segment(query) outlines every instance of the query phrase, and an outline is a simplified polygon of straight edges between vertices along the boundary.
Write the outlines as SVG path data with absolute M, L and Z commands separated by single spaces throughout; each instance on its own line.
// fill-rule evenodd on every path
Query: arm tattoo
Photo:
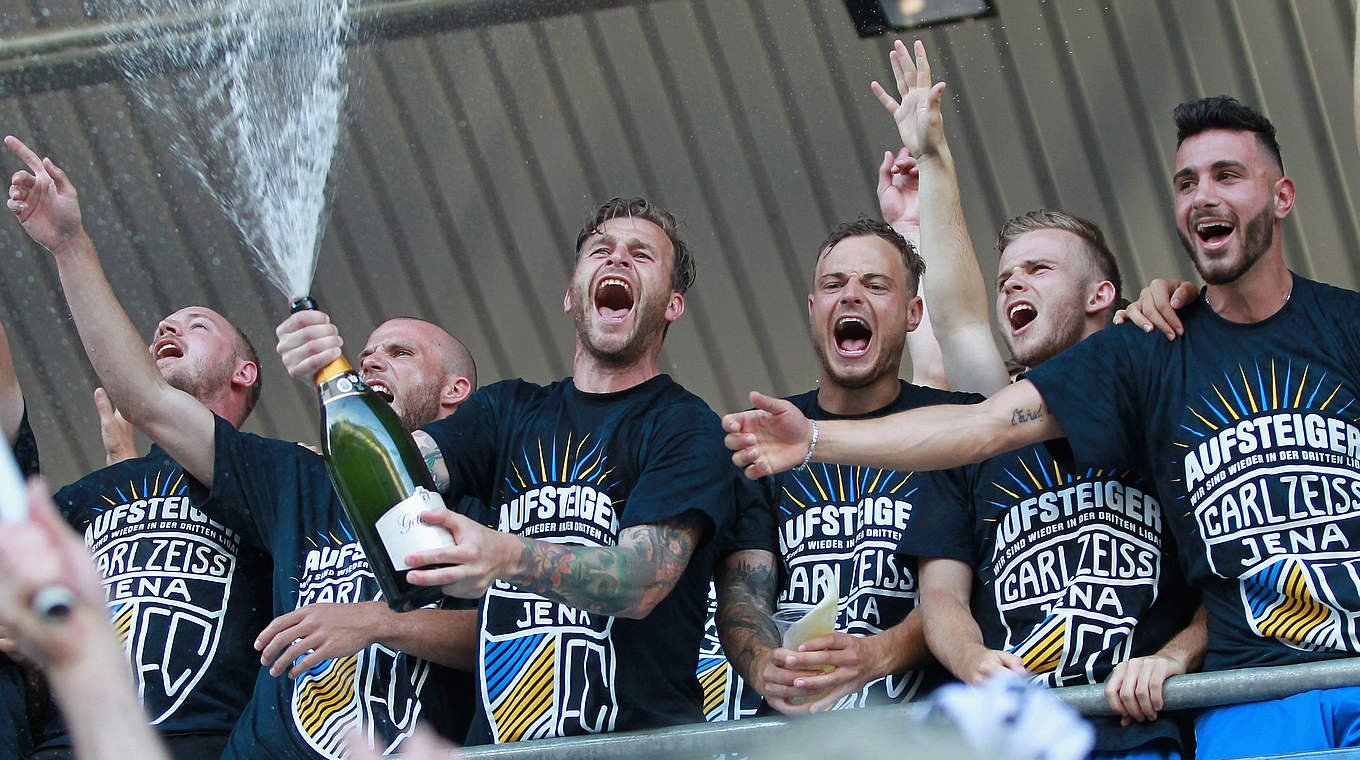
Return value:
M 449 488 L 451 481 L 447 464 L 437 444 L 429 434 L 421 430 L 417 430 L 412 432 L 412 437 L 428 469 L 438 491 L 443 492 Z
M 761 650 L 778 648 L 782 642 L 770 616 L 774 610 L 777 591 L 775 584 L 774 557 L 772 553 L 759 550 L 742 550 L 734 553 L 726 559 L 718 580 L 718 607 L 716 618 L 718 633 L 728 660 L 745 679 L 750 680 L 750 670 Z
M 1016 426 L 1033 421 L 1042 420 L 1045 410 L 1045 405 L 1041 405 L 1032 409 L 1017 408 L 1013 409 L 1010 424 Z
M 504 578 L 522 589 L 586 611 L 615 616 L 642 617 L 667 596 L 685 569 L 704 528 L 704 519 L 694 512 L 657 523 L 637 526 L 623 530 L 616 546 L 594 547 L 559 544 L 519 537 L 523 544 L 518 572 Z

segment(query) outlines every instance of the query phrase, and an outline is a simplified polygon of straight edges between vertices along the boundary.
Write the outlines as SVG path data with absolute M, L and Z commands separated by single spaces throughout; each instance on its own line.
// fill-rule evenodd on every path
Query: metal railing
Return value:
M 908 757 L 913 750 L 928 752 L 931 758 L 972 756 L 947 729 L 924 720 L 930 706 L 920 703 L 908 703 L 800 718 L 766 717 L 719 723 L 687 725 L 643 731 L 531 741 L 466 749 L 468 758 L 571 760 L 671 757 L 704 757 L 716 755 L 794 757 L 789 747 L 807 749 L 805 757 L 833 760 L 880 756 L 864 745 L 891 747 L 893 757 Z M 1360 685 L 1360 657 L 1296 665 L 1229 670 L 1172 677 L 1164 685 L 1165 710 L 1179 710 L 1274 699 L 1310 690 Z M 1052 694 L 1086 716 L 1112 715 L 1100 684 L 1053 689 Z M 1353 750 L 1298 754 L 1310 760 L 1340 760 L 1357 756 Z

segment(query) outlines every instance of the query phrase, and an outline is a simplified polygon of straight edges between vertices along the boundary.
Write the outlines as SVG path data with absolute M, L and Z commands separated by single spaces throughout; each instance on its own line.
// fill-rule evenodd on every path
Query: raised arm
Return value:
M 988 288 L 981 273 L 965 223 L 954 162 L 942 127 L 941 98 L 945 83 L 931 83 L 931 73 L 922 43 L 916 42 L 916 62 L 899 39 L 889 57 L 901 100 L 894 99 L 877 81 L 870 84 L 876 96 L 894 118 L 905 147 L 917 158 L 920 184 L 920 251 L 928 266 L 923 291 L 932 315 L 933 329 L 941 349 L 945 371 L 952 389 L 990 394 L 1005 386 L 1009 379 L 992 335 Z M 879 196 L 886 216 L 891 195 L 885 197 L 883 171 L 880 167 Z
M 726 447 L 734 451 L 732 459 L 751 480 L 791 469 L 809 460 L 911 471 L 946 469 L 978 461 L 1023 446 L 1065 435 L 1034 385 L 1026 379 L 1007 386 L 982 403 L 971 405 L 934 405 L 867 420 L 819 421 L 816 426 L 789 402 L 753 391 L 750 396 L 754 409 L 723 417 Z
M 116 298 L 106 278 L 93 244 L 83 227 L 76 190 L 64 172 L 49 159 L 39 157 L 15 137 L 7 136 L 4 142 L 30 169 L 13 174 L 7 204 L 29 236 L 53 254 L 65 296 L 87 355 L 108 392 L 130 422 L 158 443 L 196 479 L 208 486 L 212 482 L 214 414 L 193 397 L 170 386 L 160 375 L 147 349 Z
M 921 247 L 921 236 L 919 206 L 919 178 L 916 160 L 904 146 L 895 157 L 891 151 L 887 151 L 879 168 L 877 192 L 882 218 L 919 251 Z M 907 350 L 911 358 L 914 384 L 943 389 L 949 389 L 940 346 L 935 336 L 928 308 L 923 308 L 921 320 L 915 329 L 908 332 L 906 338 Z

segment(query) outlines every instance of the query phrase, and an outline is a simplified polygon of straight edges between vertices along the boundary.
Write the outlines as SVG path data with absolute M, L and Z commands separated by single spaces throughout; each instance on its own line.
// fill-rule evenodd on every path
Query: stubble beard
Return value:
M 1007 334 L 1009 346 L 1015 360 L 1026 367 L 1031 368 L 1036 367 L 1074 345 L 1082 339 L 1084 315 L 1079 301 L 1062 307 L 1045 309 L 1047 314 L 1056 314 L 1058 319 L 1047 336 L 1026 345 L 1017 344 L 1014 338 Z
M 905 334 L 893 345 L 881 346 L 876 360 L 866 369 L 855 372 L 845 372 L 838 369 L 828 354 L 825 341 L 814 332 L 812 338 L 813 347 L 822 365 L 825 377 L 838 386 L 848 390 L 857 390 L 868 387 L 886 375 L 897 376 L 900 365 L 900 361 L 905 345 Z
M 423 384 L 403 393 L 399 403 L 394 403 L 393 407 L 403 428 L 409 433 L 420 427 L 436 420 L 441 406 L 440 402 L 441 388 L 433 384 Z
M 655 334 L 660 335 L 665 326 L 666 300 L 649 299 L 635 302 L 630 315 L 634 320 L 633 329 L 620 346 L 610 348 L 602 346 L 594 334 L 589 310 L 594 308 L 594 302 L 582 288 L 575 288 L 573 295 L 573 319 L 579 342 L 595 359 L 608 366 L 625 367 L 634 363 L 644 356 Z
M 1270 247 L 1273 237 L 1274 216 L 1271 204 L 1266 204 L 1261 211 L 1252 217 L 1242 229 L 1243 237 L 1241 243 L 1242 254 L 1239 261 L 1221 270 L 1207 270 L 1205 263 L 1197 254 L 1194 245 L 1184 230 L 1178 230 L 1178 236 L 1200 277 L 1209 285 L 1222 285 L 1234 282 L 1244 275 L 1265 253 Z
M 216 362 L 190 360 L 187 367 L 183 359 L 175 366 L 163 373 L 163 377 L 170 386 L 185 393 L 206 404 L 211 399 L 230 383 L 230 379 L 235 367 L 235 356 Z

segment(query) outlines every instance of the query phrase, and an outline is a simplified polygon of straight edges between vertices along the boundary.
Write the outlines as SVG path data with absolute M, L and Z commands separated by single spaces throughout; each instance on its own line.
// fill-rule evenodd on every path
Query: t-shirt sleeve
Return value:
M 976 465 L 940 471 L 916 473 L 915 477 L 921 479 L 918 491 L 913 497 L 914 506 L 897 548 L 897 554 L 917 558 L 947 558 L 963 561 L 972 567 L 975 557 L 971 495 Z
M 711 411 L 686 405 L 671 408 L 661 415 L 639 457 L 641 469 L 621 516 L 621 529 L 658 522 L 694 511 L 704 515 L 710 522 L 709 536 L 718 535 L 729 529 L 736 507 L 732 485 L 733 469 L 718 419 Z
M 732 483 L 735 494 L 736 514 L 733 526 L 720 547 L 720 553 L 724 555 L 743 550 L 761 550 L 777 553 L 778 549 L 774 508 L 762 483 L 750 480 L 733 467 Z
M 22 475 L 26 478 L 38 474 L 40 465 L 38 449 L 35 436 L 31 427 L 28 415 L 25 408 L 16 436 L 13 452 L 19 466 Z
M 1134 345 L 1141 338 L 1163 339 L 1160 335 L 1148 336 L 1129 324 L 1103 329 L 1027 373 L 1023 378 L 1034 384 L 1069 441 L 1078 465 L 1086 467 L 1112 467 L 1141 462 L 1145 418 L 1136 412 L 1140 402 L 1139 379 L 1145 368 L 1138 362 L 1148 349 Z
M 488 506 L 494 501 L 494 475 L 498 410 L 503 383 L 480 389 L 462 403 L 452 415 L 420 427 L 435 441 L 449 471 L 450 485 L 445 495 L 449 504 L 458 504 L 458 497 L 467 496 L 479 500 L 485 511 L 484 517 L 490 518 L 495 510 Z
M 281 521 L 289 518 L 280 514 L 281 510 L 296 508 L 304 469 L 317 468 L 324 472 L 320 456 L 294 443 L 269 439 L 238 431 L 222 417 L 215 416 L 213 481 L 209 506 L 215 503 L 240 505 L 247 513 L 238 518 L 248 531 L 251 527 L 257 532 L 255 538 L 264 546 L 269 546 Z M 330 488 L 329 482 L 322 478 L 309 478 L 312 487 Z

